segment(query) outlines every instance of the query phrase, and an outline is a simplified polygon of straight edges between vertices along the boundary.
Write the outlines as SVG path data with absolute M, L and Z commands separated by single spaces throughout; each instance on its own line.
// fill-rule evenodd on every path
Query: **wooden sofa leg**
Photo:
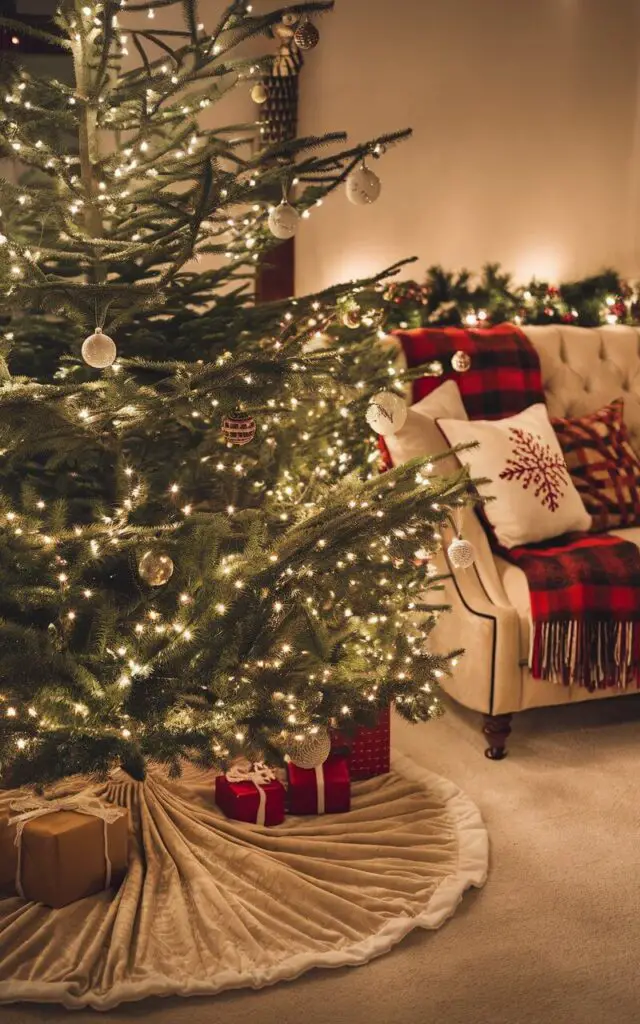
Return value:
M 500 760 L 505 758 L 507 754 L 506 746 L 506 742 L 511 732 L 511 725 L 512 713 L 493 715 L 485 714 L 484 716 L 483 733 L 487 738 L 489 745 L 485 750 L 485 756 L 492 760 Z

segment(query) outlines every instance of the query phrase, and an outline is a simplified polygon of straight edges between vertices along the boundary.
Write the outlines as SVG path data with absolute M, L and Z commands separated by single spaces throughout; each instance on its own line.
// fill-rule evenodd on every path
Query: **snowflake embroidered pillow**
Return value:
M 545 406 L 537 403 L 517 415 L 496 421 L 466 421 L 439 419 L 438 425 L 451 445 L 479 442 L 478 447 L 459 454 L 460 459 L 469 466 L 472 477 L 487 477 L 491 482 L 478 487 L 481 495 L 495 499 L 485 505 L 484 511 L 500 545 L 507 549 L 552 538 L 569 532 L 590 530 L 591 518 L 572 481 Z

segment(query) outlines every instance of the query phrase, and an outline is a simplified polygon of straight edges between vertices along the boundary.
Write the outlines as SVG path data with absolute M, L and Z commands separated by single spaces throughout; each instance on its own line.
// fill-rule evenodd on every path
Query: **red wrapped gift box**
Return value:
M 390 772 L 390 706 L 381 711 L 377 725 L 372 728 L 360 727 L 351 735 L 336 731 L 332 731 L 332 748 L 337 752 L 343 750 L 348 753 L 350 775 L 352 780 L 368 778 Z
M 350 810 L 350 776 L 347 758 L 332 756 L 318 768 L 306 769 L 301 768 L 291 762 L 287 763 L 288 783 L 288 806 L 290 813 L 297 815 L 346 812 Z
M 280 781 L 274 780 L 260 783 L 260 790 L 253 781 L 230 781 L 225 775 L 216 777 L 215 798 L 217 804 L 227 817 L 236 820 L 269 826 L 281 824 L 285 817 L 285 789 Z M 260 821 L 261 797 L 261 789 L 264 796 L 264 820 Z

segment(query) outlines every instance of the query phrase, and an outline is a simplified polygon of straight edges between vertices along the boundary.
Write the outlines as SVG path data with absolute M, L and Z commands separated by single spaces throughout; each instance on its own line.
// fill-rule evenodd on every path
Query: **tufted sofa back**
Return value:
M 624 396 L 625 419 L 634 448 L 640 452 L 640 329 L 624 326 L 609 326 L 597 328 L 553 325 L 522 328 L 540 356 L 543 383 L 550 416 L 579 416 L 596 410 L 617 397 Z

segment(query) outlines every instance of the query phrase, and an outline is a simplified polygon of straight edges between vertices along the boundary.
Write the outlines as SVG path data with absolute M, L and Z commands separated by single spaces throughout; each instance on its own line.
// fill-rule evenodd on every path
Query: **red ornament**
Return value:
M 240 446 L 250 443 L 253 439 L 256 433 L 256 424 L 254 419 L 249 416 L 235 415 L 233 416 L 225 417 L 222 422 L 222 431 L 226 441 L 230 444 Z

